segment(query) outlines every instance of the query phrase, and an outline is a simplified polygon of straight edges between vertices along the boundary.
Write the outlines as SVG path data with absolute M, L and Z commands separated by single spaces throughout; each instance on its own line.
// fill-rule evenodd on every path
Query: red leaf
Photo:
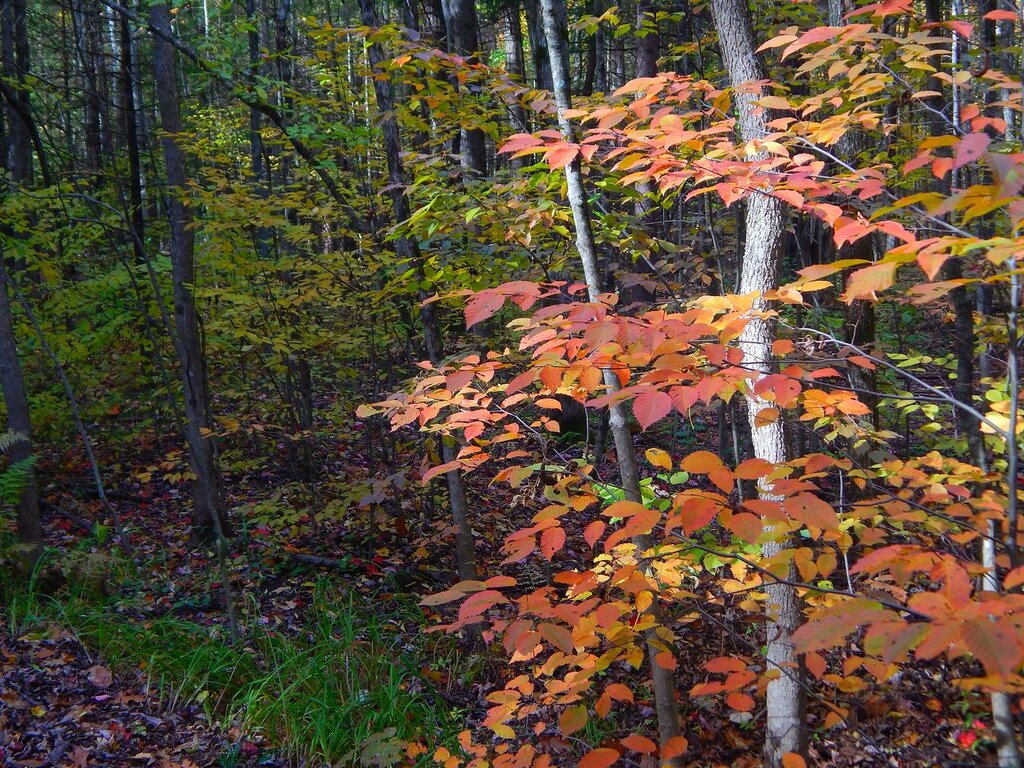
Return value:
M 586 526 L 583 535 L 585 540 L 589 546 L 594 547 L 604 532 L 606 525 L 603 521 L 598 520 L 593 522 Z
M 655 389 L 642 394 L 633 401 L 633 413 L 644 430 L 669 414 L 672 408 L 672 401 L 667 393 Z
M 545 558 L 550 561 L 556 552 L 560 551 L 564 545 L 566 540 L 566 535 L 564 529 L 560 527 L 554 527 L 544 530 L 541 536 L 541 551 Z
M 546 156 L 547 163 L 552 170 L 558 169 L 568 165 L 578 156 L 580 150 L 579 146 L 574 144 L 562 143 L 547 151 Z
M 953 165 L 953 169 L 957 169 L 968 163 L 975 161 L 983 155 L 991 140 L 988 134 L 983 132 L 974 132 L 966 135 L 955 145 Z
M 505 296 L 492 291 L 484 291 L 473 296 L 466 305 L 465 310 L 466 327 L 469 328 L 491 317 L 504 306 Z

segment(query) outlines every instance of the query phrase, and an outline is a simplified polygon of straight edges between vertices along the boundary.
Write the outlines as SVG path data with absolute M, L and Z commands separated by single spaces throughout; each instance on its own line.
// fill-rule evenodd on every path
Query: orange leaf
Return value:
M 661 668 L 669 670 L 674 670 L 678 667 L 676 659 L 673 654 L 663 651 L 655 655 L 655 663 Z
M 579 762 L 579 768 L 607 768 L 619 760 L 620 755 L 618 751 L 610 748 L 598 748 L 587 753 Z
M 743 660 L 737 657 L 729 656 L 717 657 L 709 661 L 704 663 L 704 667 L 710 672 L 715 673 L 731 673 L 747 669 L 747 663 Z
M 459 613 L 459 620 L 463 622 L 476 618 L 486 610 L 491 607 L 497 604 L 509 602 L 501 593 L 494 590 L 485 590 L 472 595 L 461 605 Z
M 566 535 L 564 529 L 560 527 L 552 527 L 543 531 L 541 538 L 541 551 L 545 558 L 551 560 L 556 552 L 560 551 L 564 545 L 566 540 Z
M 805 663 L 807 668 L 817 679 L 821 679 L 827 669 L 827 665 L 824 657 L 820 654 L 815 652 L 805 655 Z
M 722 466 L 721 458 L 709 451 L 697 451 L 683 458 L 680 464 L 682 470 L 695 474 L 707 474 Z
M 742 712 L 748 712 L 753 710 L 755 706 L 755 702 L 753 698 L 747 694 L 735 692 L 730 694 L 726 698 L 726 704 L 733 709 Z
M 672 469 L 672 460 L 669 454 L 664 450 L 656 448 L 650 448 L 645 451 L 645 458 L 654 466 L 669 471 Z
M 963 627 L 963 638 L 968 648 L 984 666 L 987 673 L 1009 679 L 1020 666 L 1024 652 L 1018 639 L 1013 632 L 1009 631 L 1003 622 L 994 622 L 984 618 L 968 621 Z
M 571 653 L 573 649 L 574 645 L 571 632 L 564 627 L 550 623 L 542 623 L 537 627 L 540 634 L 553 645 L 557 647 L 565 653 Z
M 664 743 L 661 749 L 661 756 L 662 761 L 669 761 L 684 754 L 688 747 L 688 741 L 683 736 L 674 736 Z
M 564 711 L 559 718 L 559 729 L 563 735 L 569 735 L 578 731 L 584 728 L 589 718 L 586 706 L 582 705 L 576 705 Z
M 801 493 L 784 501 L 783 506 L 786 513 L 795 521 L 820 528 L 824 530 L 838 530 L 839 526 L 838 516 L 830 505 L 811 493 Z
M 583 535 L 585 540 L 589 546 L 594 547 L 604 532 L 606 525 L 603 521 L 598 520 L 593 522 L 586 526 Z
M 895 262 L 883 262 L 855 271 L 849 276 L 843 298 L 846 303 L 850 304 L 857 299 L 866 299 L 873 300 L 877 299 L 876 293 L 887 289 L 895 283 L 897 266 Z
M 750 544 L 755 544 L 760 537 L 763 531 L 763 525 L 761 520 L 753 514 L 747 513 L 738 513 L 731 516 L 727 522 L 723 521 L 726 527 L 744 541 Z
M 789 752 L 782 755 L 782 764 L 783 768 L 806 768 L 806 761 L 800 754 Z
M 632 691 L 624 685 L 619 683 L 612 683 L 605 687 L 605 693 L 614 700 L 621 701 L 634 702 L 634 697 Z
M 1006 590 L 1011 590 L 1019 586 L 1024 583 L 1024 565 L 1013 569 L 1007 573 L 1003 581 L 1003 588 Z
M 621 744 L 632 751 L 644 754 L 652 754 L 657 752 L 658 747 L 650 738 L 634 734 L 619 740 Z
M 758 480 L 764 477 L 774 469 L 774 465 L 766 460 L 757 458 L 752 458 L 744 461 L 736 467 L 734 474 L 736 478 L 746 480 Z

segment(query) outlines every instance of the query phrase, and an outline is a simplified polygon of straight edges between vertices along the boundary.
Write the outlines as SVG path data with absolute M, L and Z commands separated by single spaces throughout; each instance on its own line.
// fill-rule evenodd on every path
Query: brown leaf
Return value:
M 87 768 L 89 759 L 90 750 L 79 745 L 74 747 L 70 754 L 70 757 L 74 768 Z
M 94 685 L 99 688 L 107 688 L 112 682 L 112 674 L 108 667 L 97 664 L 86 670 L 88 680 Z

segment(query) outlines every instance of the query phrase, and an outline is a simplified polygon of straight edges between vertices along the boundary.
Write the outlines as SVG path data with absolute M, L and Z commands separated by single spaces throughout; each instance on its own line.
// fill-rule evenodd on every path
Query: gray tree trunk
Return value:
M 801 614 L 796 589 L 783 583 L 766 586 L 766 610 L 769 620 L 766 643 L 767 665 L 780 675 L 768 683 L 766 697 L 767 714 L 764 759 L 768 768 L 780 768 L 784 754 L 791 752 L 803 754 L 806 748 L 805 709 L 802 662 L 795 651 L 791 636 L 798 626 Z M 747 199 L 746 236 L 740 280 L 740 293 L 764 293 L 777 287 L 779 266 L 786 214 L 783 202 L 766 194 L 753 194 Z M 746 0 L 713 0 L 711 5 L 723 63 L 734 86 L 765 79 L 765 71 L 755 52 L 757 47 Z M 781 418 L 765 425 L 756 418 L 759 412 L 771 404 L 750 394 L 746 401 L 755 456 L 776 464 L 786 461 L 785 437 Z M 750 319 L 739 340 L 746 368 L 757 371 L 759 377 L 771 372 L 771 345 L 775 338 L 774 328 L 766 321 L 755 317 Z M 738 124 L 742 140 L 746 142 L 764 137 L 767 132 L 768 115 L 753 104 L 759 95 L 751 93 L 736 93 Z M 772 557 L 789 546 L 790 542 L 784 540 L 767 543 L 762 550 L 765 557 Z M 770 486 L 762 484 L 759 490 L 763 498 L 775 500 Z M 766 304 L 759 298 L 754 308 L 763 308 Z
M 574 128 L 566 114 L 571 108 L 570 81 L 562 0 L 541 0 L 544 31 L 547 39 L 554 92 L 560 128 L 567 140 L 574 140 Z M 580 162 L 577 156 L 566 168 L 567 189 L 576 235 L 576 246 L 583 268 L 590 300 L 595 302 L 602 291 L 596 245 Z M 655 656 L 663 649 L 650 633 L 647 640 L 649 664 L 653 684 L 660 741 L 663 745 L 681 733 L 672 673 L 656 663 Z M 625 407 L 620 403 L 610 406 L 609 426 L 616 447 L 621 483 L 627 499 L 641 503 L 641 491 L 639 466 Z M 610 393 L 620 388 L 614 371 L 604 370 L 604 382 Z M 634 540 L 641 551 L 652 547 L 651 536 L 638 536 Z

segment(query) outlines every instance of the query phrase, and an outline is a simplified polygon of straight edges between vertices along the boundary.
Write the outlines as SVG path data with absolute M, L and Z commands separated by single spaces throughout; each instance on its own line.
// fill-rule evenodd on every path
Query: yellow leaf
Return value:
M 669 454 L 664 450 L 656 448 L 650 448 L 645 451 L 645 456 L 650 463 L 654 466 L 668 471 L 672 469 L 672 460 Z

